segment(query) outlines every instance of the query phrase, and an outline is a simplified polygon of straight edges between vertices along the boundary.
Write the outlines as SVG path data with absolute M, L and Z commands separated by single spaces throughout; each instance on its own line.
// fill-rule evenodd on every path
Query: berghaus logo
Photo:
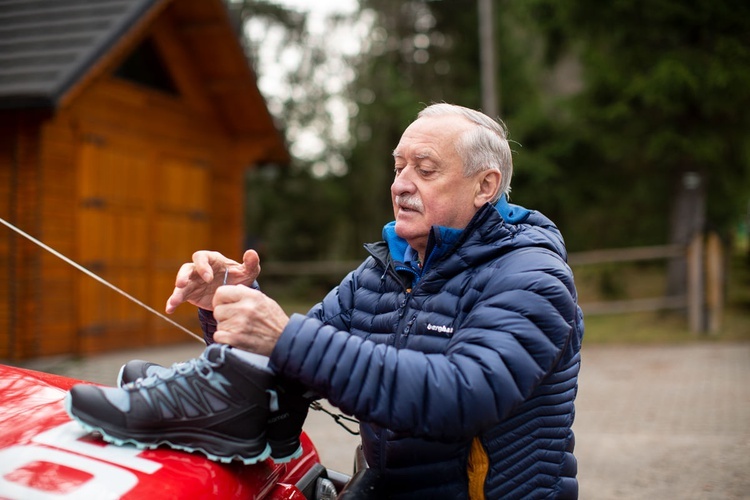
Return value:
M 448 326 L 442 325 L 438 325 L 428 324 L 426 328 L 430 331 L 435 331 L 441 333 L 452 334 L 453 332 L 453 328 Z

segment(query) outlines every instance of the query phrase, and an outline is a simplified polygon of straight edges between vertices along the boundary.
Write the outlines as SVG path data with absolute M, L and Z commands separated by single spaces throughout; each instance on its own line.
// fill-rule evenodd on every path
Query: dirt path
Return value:
M 612 347 L 596 346 L 584 347 L 575 426 L 581 499 L 737 499 L 750 497 L 750 344 L 701 344 L 684 346 Z

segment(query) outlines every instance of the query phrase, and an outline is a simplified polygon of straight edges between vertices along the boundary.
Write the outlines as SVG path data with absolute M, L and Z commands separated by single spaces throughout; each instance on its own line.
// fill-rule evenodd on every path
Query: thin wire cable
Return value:
M 1 218 L 0 223 L 64 261 L 99 282 L 166 321 L 172 325 L 193 337 L 202 343 L 205 343 L 202 338 L 178 323 L 114 285 L 57 251 L 17 227 Z

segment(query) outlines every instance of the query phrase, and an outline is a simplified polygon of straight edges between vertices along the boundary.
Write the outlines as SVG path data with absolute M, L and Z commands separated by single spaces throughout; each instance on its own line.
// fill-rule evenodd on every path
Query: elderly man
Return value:
M 167 302 L 167 313 L 186 301 L 199 307 L 209 347 L 201 358 L 166 370 L 141 363 L 121 388 L 74 388 L 67 402 L 71 415 L 112 442 L 132 441 L 146 448 L 165 441 L 173 447 L 201 451 L 218 460 L 238 458 L 248 463 L 266 457 L 264 420 L 272 448 L 299 431 L 305 413 L 298 410 L 284 430 L 273 429 L 262 395 L 271 377 L 302 385 L 361 421 L 362 445 L 369 466 L 380 473 L 383 496 L 398 498 L 577 498 L 577 485 L 572 430 L 583 321 L 561 234 L 551 221 L 539 213 L 507 203 L 513 165 L 504 127 L 480 112 L 444 103 L 425 108 L 405 131 L 393 153 L 395 165 L 391 194 L 395 220 L 384 227 L 383 241 L 365 246 L 371 255 L 306 315 L 287 316 L 278 304 L 252 286 L 260 272 L 258 255 L 249 249 L 240 264 L 214 252 L 200 251 L 179 271 L 174 292 Z M 190 393 L 193 411 L 184 410 L 181 421 L 158 408 L 163 395 Z M 300 392 L 289 391 L 290 397 L 271 402 L 271 415 L 282 414 L 301 399 Z M 288 448 L 271 455 L 286 459 L 292 451 Z

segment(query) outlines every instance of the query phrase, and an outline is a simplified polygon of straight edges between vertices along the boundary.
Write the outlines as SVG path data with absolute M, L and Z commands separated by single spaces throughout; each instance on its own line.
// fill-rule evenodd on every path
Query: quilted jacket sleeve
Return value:
M 345 321 L 327 325 L 320 313 L 305 316 L 293 315 L 271 357 L 272 366 L 278 371 L 300 380 L 326 397 L 335 405 L 363 421 L 373 423 L 396 432 L 407 432 L 415 436 L 443 440 L 466 439 L 508 418 L 520 404 L 529 399 L 545 377 L 554 372 L 575 330 L 576 314 L 575 291 L 570 270 L 560 257 L 544 250 L 528 249 L 502 258 L 473 277 L 471 288 L 458 297 L 452 294 L 444 300 L 455 300 L 460 322 L 441 352 L 428 354 L 419 350 L 376 343 L 346 332 Z M 350 276 L 334 294 L 327 297 L 330 313 L 336 303 L 338 318 L 346 317 L 345 308 L 351 306 L 355 276 Z

